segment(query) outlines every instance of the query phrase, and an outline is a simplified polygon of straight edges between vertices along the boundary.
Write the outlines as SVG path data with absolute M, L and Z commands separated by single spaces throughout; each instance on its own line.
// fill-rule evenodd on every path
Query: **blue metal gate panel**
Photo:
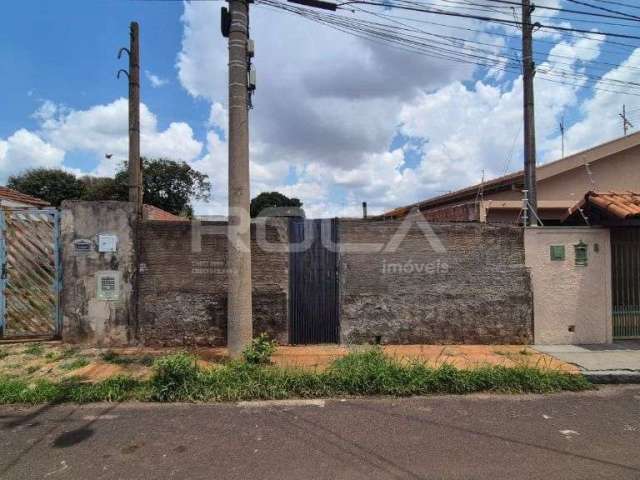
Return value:
M 6 227 L 4 215 L 0 213 L 0 338 L 4 336 L 4 332 L 6 319 L 5 293 L 7 272 L 6 257 L 5 235 Z
M 54 209 L 3 209 L 0 213 L 0 261 L 3 268 L 0 283 L 0 335 L 5 338 L 36 337 L 54 337 L 61 333 L 60 295 L 61 291 L 61 264 L 59 240 L 60 223 L 59 212 Z

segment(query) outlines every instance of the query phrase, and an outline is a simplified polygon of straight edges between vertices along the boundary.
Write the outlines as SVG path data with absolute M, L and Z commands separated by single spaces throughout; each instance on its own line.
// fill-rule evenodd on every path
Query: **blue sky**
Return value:
M 169 81 L 161 88 L 153 88 L 148 78 L 142 73 L 142 100 L 157 114 L 160 128 L 166 128 L 168 122 L 176 118 L 187 120 L 202 138 L 205 134 L 209 107 L 205 102 L 194 100 L 180 85 L 175 76 L 175 63 L 182 36 L 182 26 L 179 20 L 183 10 L 181 2 L 161 1 L 95 0 L 91 1 L 68 0 L 60 2 L 10 2 L 5 7 L 5 18 L 11 19 L 0 32 L 0 56 L 5 73 L 0 79 L 2 95 L 3 114 L 0 118 L 0 138 L 10 135 L 18 126 L 33 129 L 37 127 L 37 122 L 31 116 L 44 100 L 50 99 L 74 109 L 85 109 L 97 104 L 105 104 L 127 94 L 126 79 L 115 80 L 118 68 L 127 68 L 126 56 L 119 61 L 116 56 L 119 47 L 129 45 L 128 23 L 134 19 L 141 24 L 141 56 L 143 69 Z M 89 170 L 95 167 L 96 159 L 82 152 L 73 152 L 64 163 L 69 166 Z
M 355 37 L 286 13 L 257 5 L 252 7 L 252 34 L 257 46 L 258 88 L 251 117 L 252 193 L 275 189 L 302 199 L 311 216 L 358 215 L 361 201 L 367 201 L 373 213 L 464 186 L 476 181 L 518 169 L 521 163 L 521 89 L 519 72 L 506 72 L 405 52 Z M 119 48 L 128 44 L 128 22 L 139 21 L 141 34 L 143 154 L 181 159 L 212 176 L 214 201 L 196 205 L 196 213 L 226 213 L 226 44 L 219 31 L 219 2 L 97 0 L 52 2 L 40 1 L 10 2 L 3 6 L 6 21 L 0 33 L 0 106 L 0 181 L 24 169 L 41 166 L 65 168 L 77 174 L 111 175 L 126 155 L 126 80 L 114 78 L 118 69 L 127 67 L 127 60 L 115 58 Z M 571 153 L 619 136 L 623 131 L 617 114 L 623 102 L 640 121 L 638 90 L 624 86 L 605 93 L 612 83 L 584 83 L 579 75 L 602 76 L 633 82 L 640 64 L 639 50 L 602 42 L 602 37 L 576 36 L 537 32 L 536 41 L 540 71 L 536 80 L 538 146 L 541 163 L 559 157 L 559 121 L 564 117 L 567 125 L 566 150 Z M 517 35 L 515 29 L 462 19 L 380 9 L 376 12 L 405 18 L 402 22 L 427 32 L 460 37 L 476 48 L 490 49 L 500 55 L 516 55 L 519 42 L 500 35 Z M 632 33 L 621 27 L 555 19 L 553 11 L 540 12 L 540 22 Z M 571 86 L 544 82 L 545 72 L 568 72 Z M 564 0 L 540 0 L 540 5 L 577 8 Z M 445 0 L 428 0 L 426 4 L 452 8 Z M 630 45 L 640 44 L 637 40 L 619 40 Z M 107 161 L 103 154 L 114 153 L 114 160 Z M 442 25 L 423 24 L 426 19 Z

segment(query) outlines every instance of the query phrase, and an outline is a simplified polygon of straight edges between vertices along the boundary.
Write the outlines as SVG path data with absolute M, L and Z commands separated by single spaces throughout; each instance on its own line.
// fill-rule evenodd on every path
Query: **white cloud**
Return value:
M 325 195 L 331 195 L 329 185 L 325 180 L 299 181 L 287 186 L 290 170 L 302 172 L 316 168 L 356 171 L 363 165 L 370 165 L 372 158 L 384 159 L 390 143 L 397 132 L 398 116 L 405 102 L 409 102 L 422 91 L 431 91 L 448 83 L 454 78 L 469 79 L 473 71 L 473 66 L 448 63 L 368 42 L 289 15 L 255 7 L 252 11 L 251 28 L 257 51 L 255 62 L 258 75 L 258 88 L 251 113 L 252 193 L 269 189 L 286 189 L 293 194 L 298 189 L 309 194 L 308 185 L 320 185 Z M 209 123 L 225 134 L 227 85 L 227 47 L 225 38 L 211 36 L 211 25 L 219 22 L 219 7 L 209 2 L 193 2 L 184 4 L 182 49 L 178 56 L 176 66 L 181 84 L 193 97 L 204 99 L 211 103 Z M 315 198 L 304 200 L 306 205 L 316 202 Z M 225 180 L 218 168 L 216 177 Z
M 8 176 L 15 174 L 27 169 L 44 167 L 45 168 L 61 167 L 66 152 L 46 142 L 36 134 L 25 129 L 20 129 L 14 133 L 5 140 L 0 139 L 0 182 L 6 183 Z
M 258 88 L 250 114 L 252 195 L 272 189 L 302 199 L 309 216 L 361 215 L 361 202 L 367 200 L 371 214 L 480 181 L 483 172 L 486 179 L 520 168 L 522 160 L 522 78 L 506 74 L 500 65 L 478 77 L 475 66 L 452 63 L 391 48 L 340 33 L 304 19 L 256 6 L 252 11 L 252 37 L 256 40 L 257 54 L 254 60 L 258 75 Z M 227 204 L 227 44 L 220 35 L 211 36 L 211 26 L 219 23 L 219 6 L 211 2 L 184 2 L 182 46 L 175 62 L 179 81 L 189 95 L 209 105 L 206 141 L 199 142 L 189 124 L 177 121 L 162 126 L 146 105 L 141 105 L 142 154 L 182 159 L 212 177 L 213 202 L 196 204 L 197 213 L 225 213 Z M 588 86 L 586 78 L 575 80 L 574 74 L 590 73 L 588 63 L 600 57 L 602 36 L 567 39 L 557 32 L 538 30 L 535 37 L 556 42 L 546 62 L 539 61 L 536 83 L 536 120 L 539 160 L 546 161 L 559 157 L 558 122 L 566 111 L 571 119 L 566 138 L 568 153 L 619 136 L 621 129 L 617 113 L 622 103 L 635 104 L 631 95 L 598 91 L 585 100 L 581 86 Z M 46 100 L 33 115 L 41 127 L 34 131 L 19 131 L 29 139 L 0 138 L 0 174 L 19 156 L 28 164 L 63 164 L 64 152 L 86 152 L 99 162 L 92 174 L 111 174 L 127 155 L 127 100 L 122 99 L 78 111 Z M 420 23 L 425 16 L 403 12 L 401 21 L 415 31 L 463 37 L 466 42 L 477 40 L 494 53 L 505 53 L 505 38 L 471 31 L 482 28 L 519 35 L 516 27 L 448 18 L 445 23 L 464 28 L 458 29 Z M 610 78 L 633 81 L 640 58 L 640 49 L 621 66 L 604 75 L 599 87 L 605 89 Z M 569 75 L 572 85 L 545 82 L 545 72 Z M 144 72 L 153 87 L 167 82 L 150 71 Z M 546 12 L 544 22 L 558 24 L 553 12 Z M 433 0 L 434 5 L 450 8 L 446 0 Z M 560 0 L 547 0 L 548 6 L 560 6 Z M 510 8 L 499 14 L 513 20 Z M 103 158 L 106 152 L 114 154 L 111 160 Z
M 8 176 L 29 168 L 42 167 L 57 167 L 65 169 L 76 174 L 112 175 L 128 157 L 128 100 L 121 98 L 107 104 L 93 106 L 85 110 L 74 110 L 46 99 L 32 115 L 39 123 L 39 129 L 33 132 L 22 128 L 6 139 L 0 139 L 0 180 L 5 180 Z M 197 140 L 191 127 L 186 122 L 171 122 L 165 130 L 158 128 L 158 120 L 145 104 L 140 105 L 141 135 L 141 152 L 143 156 L 160 157 L 190 162 L 199 158 L 202 151 L 202 143 Z M 98 165 L 93 169 L 86 167 L 84 171 L 68 168 L 63 164 L 66 152 L 79 152 L 89 154 Z M 110 154 L 110 158 L 106 158 L 105 154 Z
M 154 74 L 147 70 L 145 70 L 145 75 L 153 88 L 158 88 L 168 84 L 169 81 Z
M 50 143 L 61 150 L 89 152 L 99 162 L 97 167 L 92 173 L 99 175 L 112 175 L 128 155 L 128 100 L 121 98 L 107 104 L 93 106 L 85 110 L 73 110 L 55 105 L 51 102 L 44 102 L 34 115 L 40 121 L 41 135 Z M 144 104 L 140 104 L 141 152 L 143 156 L 164 157 L 176 160 L 191 161 L 197 158 L 201 153 L 202 145 L 194 136 L 192 128 L 184 122 L 173 122 L 164 130 L 159 130 L 156 116 Z M 104 158 L 107 153 L 112 155 L 111 159 Z
M 216 102 L 211 105 L 209 120 L 208 121 L 208 125 L 217 127 L 221 130 L 226 133 L 228 125 L 228 112 L 224 106 L 220 102 Z
M 520 168 L 522 161 L 522 77 L 508 76 L 498 66 L 470 84 L 474 68 L 468 65 L 453 64 L 363 41 L 286 14 L 254 8 L 252 12 L 252 34 L 257 46 L 256 64 L 259 81 L 251 117 L 252 192 L 275 189 L 300 198 L 311 215 L 360 214 L 360 202 L 366 199 L 373 213 L 455 189 Z M 586 76 L 575 80 L 575 74 L 589 73 L 587 64 L 600 56 L 603 37 L 595 35 L 569 39 L 553 30 L 536 30 L 535 38 L 555 43 L 546 62 L 539 62 L 536 80 L 536 124 L 539 162 L 559 157 L 559 121 L 566 112 L 581 112 L 567 133 L 567 151 L 574 151 L 617 136 L 620 129 L 615 112 L 628 96 L 597 91 L 585 101 Z M 226 121 L 226 61 L 226 44 L 223 38 L 212 41 L 209 25 L 218 21 L 218 8 L 207 2 L 185 3 L 183 45 L 176 64 L 181 85 L 193 96 L 211 102 L 209 123 L 223 134 L 217 138 L 222 148 Z M 447 23 L 464 29 L 441 27 L 419 23 L 425 18 L 402 12 L 405 27 L 479 41 L 492 52 L 504 54 L 505 38 L 470 32 L 464 27 L 520 35 L 517 27 L 447 18 Z M 633 69 L 622 67 L 604 76 L 632 80 Z M 555 17 L 557 12 L 545 10 L 543 24 L 571 26 Z M 207 156 L 217 170 L 216 177 L 224 180 L 221 162 L 226 162 L 226 152 L 215 160 Z M 400 134 L 414 142 L 397 149 L 393 140 Z M 550 71 L 556 81 L 571 80 L 565 85 L 544 80 Z M 513 21 L 511 9 L 494 14 Z M 561 0 L 548 0 L 548 6 L 561 7 Z M 218 214 L 227 210 L 225 202 L 217 204 Z M 640 58 L 634 55 L 627 63 L 637 65 Z M 445 0 L 434 0 L 434 4 L 450 7 Z

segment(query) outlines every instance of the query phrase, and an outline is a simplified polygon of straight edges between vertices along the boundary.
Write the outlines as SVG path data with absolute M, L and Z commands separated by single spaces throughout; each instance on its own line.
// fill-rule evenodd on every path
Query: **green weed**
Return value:
M 152 378 L 151 383 L 153 394 L 153 399 L 160 401 L 193 400 L 198 397 L 197 391 L 201 384 L 201 372 L 196 363 L 197 359 L 191 355 L 181 353 L 164 357 L 157 360 L 154 365 L 154 374 Z
M 80 350 L 76 347 L 66 347 L 59 351 L 50 351 L 45 354 L 45 358 L 50 361 L 58 361 L 70 358 L 76 355 Z
M 257 337 L 252 339 L 251 343 L 243 350 L 243 357 L 248 364 L 265 365 L 271 363 L 271 357 L 277 348 L 277 342 L 270 340 L 266 333 L 262 333 Z
M 61 363 L 59 366 L 62 370 L 66 370 L 70 371 L 85 367 L 90 363 L 89 360 L 83 357 L 79 357 L 77 358 L 73 358 Z
M 121 355 L 111 350 L 107 350 L 100 355 L 101 360 L 105 362 L 120 365 L 128 365 L 137 364 L 145 366 L 152 366 L 154 362 L 154 357 L 150 355 Z
M 147 386 L 136 380 L 125 377 L 115 377 L 96 384 L 82 383 L 76 379 L 72 379 L 57 383 L 41 380 L 30 382 L 24 380 L 5 377 L 0 379 L 0 404 L 32 404 L 69 402 L 82 403 L 104 401 L 120 401 L 136 399 L 148 399 Z
M 583 376 L 521 365 L 510 367 L 489 365 L 471 370 L 460 369 L 445 363 L 435 367 L 420 362 L 408 363 L 389 358 L 378 347 L 368 350 L 352 353 L 335 361 L 324 371 L 314 371 L 237 361 L 230 362 L 211 369 L 200 369 L 193 355 L 177 354 L 160 358 L 155 362 L 153 376 L 149 381 L 141 381 L 125 377 L 117 377 L 95 384 L 83 383 L 76 379 L 55 383 L 42 380 L 32 381 L 7 377 L 0 378 L 0 403 L 86 402 L 135 400 L 168 402 L 177 401 L 231 401 L 265 399 L 308 398 L 354 395 L 386 395 L 399 396 L 441 394 L 462 394 L 475 392 L 524 393 L 548 393 L 562 391 L 579 391 L 593 388 Z
M 34 343 L 32 344 L 31 344 L 25 348 L 22 353 L 28 355 L 36 356 L 40 356 L 42 355 L 44 351 L 42 345 L 38 343 Z

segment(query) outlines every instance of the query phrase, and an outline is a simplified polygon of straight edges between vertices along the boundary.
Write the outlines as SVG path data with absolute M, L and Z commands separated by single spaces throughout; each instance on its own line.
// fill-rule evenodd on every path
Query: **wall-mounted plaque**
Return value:
M 73 242 L 73 249 L 74 255 L 88 255 L 93 249 L 93 242 L 88 239 L 78 239 Z

